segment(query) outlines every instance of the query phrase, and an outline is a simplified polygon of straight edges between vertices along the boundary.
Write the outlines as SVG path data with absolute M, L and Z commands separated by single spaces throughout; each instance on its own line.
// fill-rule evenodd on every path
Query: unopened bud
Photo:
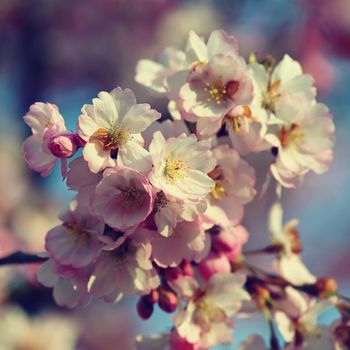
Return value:
M 158 289 L 159 293 L 159 298 L 158 303 L 161 309 L 167 313 L 171 313 L 175 311 L 178 303 L 178 299 L 175 293 L 167 289 L 161 287 L 161 288 Z
M 149 298 L 148 294 L 147 296 L 141 296 L 137 304 L 137 312 L 141 319 L 146 320 L 150 318 L 152 316 L 154 308 L 153 303 L 150 302 Z
M 159 293 L 158 291 L 154 289 L 154 291 L 153 289 L 149 295 L 148 294 L 149 300 L 150 302 L 154 304 L 158 302 L 159 298 Z
M 228 259 L 225 254 L 212 252 L 201 262 L 200 262 L 198 266 L 200 274 L 205 281 L 209 281 L 213 275 L 217 273 L 224 272 L 231 272 L 231 265 Z
M 78 148 L 77 144 L 76 143 L 76 139 L 74 134 L 70 132 L 64 132 L 52 137 L 49 142 L 48 145 L 49 150 L 50 150 L 53 155 L 59 158 L 69 158 L 74 155 Z

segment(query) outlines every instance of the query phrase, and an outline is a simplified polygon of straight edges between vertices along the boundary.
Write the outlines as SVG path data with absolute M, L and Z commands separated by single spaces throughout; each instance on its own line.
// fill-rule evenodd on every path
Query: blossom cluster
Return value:
M 205 350 L 222 343 L 231 343 L 234 325 L 231 317 L 241 312 L 247 313 L 261 309 L 269 322 L 275 321 L 287 345 L 286 349 L 313 349 L 314 337 L 322 343 L 330 339 L 331 347 L 321 349 L 343 349 L 349 341 L 349 323 L 344 310 L 343 319 L 331 327 L 321 328 L 316 321 L 319 312 L 331 306 L 345 309 L 336 296 L 336 285 L 332 279 L 317 279 L 302 262 L 300 255 L 302 248 L 295 219 L 283 225 L 283 211 L 279 198 L 271 207 L 269 222 L 270 244 L 259 253 L 273 254 L 274 275 L 266 274 L 246 263 L 243 247 L 250 236 L 243 224 L 245 206 L 255 198 L 257 193 L 255 169 L 243 158 L 250 153 L 271 153 L 271 159 L 265 185 L 274 180 L 279 189 L 296 187 L 310 170 L 318 174 L 326 171 L 332 158 L 334 138 L 334 125 L 328 108 L 316 100 L 316 90 L 311 77 L 304 74 L 299 63 L 287 55 L 277 64 L 270 60 L 258 61 L 254 54 L 246 61 L 239 53 L 236 38 L 218 29 L 205 41 L 194 32 L 190 32 L 184 50 L 167 47 L 156 61 L 141 59 L 136 68 L 136 81 L 169 100 L 168 115 L 163 116 L 148 104 L 137 102 L 133 91 L 119 87 L 109 92 L 102 91 L 89 103 L 82 107 L 75 131 L 67 131 L 64 120 L 56 106 L 48 103 L 35 103 L 24 118 L 34 133 L 23 144 L 24 156 L 30 168 L 44 176 L 49 175 L 58 160 L 68 188 L 77 193 L 68 208 L 60 217 L 62 223 L 49 231 L 46 237 L 47 260 L 38 271 L 38 279 L 45 286 L 52 287 L 55 300 L 61 306 L 87 305 L 93 298 L 115 303 L 125 295 L 138 295 L 137 311 L 143 320 L 151 317 L 155 304 L 168 313 L 175 312 L 173 328 L 167 333 L 150 337 L 138 337 L 136 343 L 139 350 Z M 260 338 L 252 337 L 240 349 L 266 349 Z M 272 335 L 271 346 L 275 350 L 276 339 Z

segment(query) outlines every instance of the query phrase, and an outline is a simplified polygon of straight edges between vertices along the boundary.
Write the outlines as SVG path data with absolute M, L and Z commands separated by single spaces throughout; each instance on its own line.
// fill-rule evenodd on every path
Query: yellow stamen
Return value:
M 163 175 L 164 175 L 168 184 L 174 184 L 176 180 L 184 178 L 188 176 L 187 173 L 188 167 L 185 163 L 184 161 L 177 159 L 172 159 L 170 156 L 167 160 L 166 158 L 166 163 L 163 171 Z
M 121 128 L 113 127 L 109 129 L 102 128 L 98 129 L 90 138 L 90 141 L 100 143 L 105 151 L 112 150 L 117 150 L 121 146 L 125 144 L 129 140 L 130 136 L 129 131 Z

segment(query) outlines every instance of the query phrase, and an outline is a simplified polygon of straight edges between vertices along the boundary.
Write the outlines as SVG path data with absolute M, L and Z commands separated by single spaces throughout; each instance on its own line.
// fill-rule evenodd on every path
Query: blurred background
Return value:
M 344 294 L 350 294 L 350 27 L 350 0 L 192 0 L 0 0 L 0 257 L 18 249 L 35 252 L 43 251 L 45 233 L 57 223 L 57 215 L 72 196 L 61 180 L 58 167 L 50 177 L 42 178 L 27 169 L 22 158 L 21 144 L 30 131 L 21 118 L 35 101 L 50 102 L 58 105 L 69 129 L 74 129 L 82 104 L 89 103 L 99 90 L 110 90 L 117 86 L 134 90 L 139 102 L 147 102 L 160 111 L 166 112 L 166 101 L 151 94 L 134 82 L 134 71 L 137 60 L 144 57 L 153 58 L 165 45 L 183 47 L 188 31 L 192 29 L 205 37 L 214 29 L 222 28 L 238 38 L 241 54 L 247 57 L 253 50 L 261 57 L 271 54 L 279 60 L 286 52 L 300 61 L 305 71 L 314 76 L 318 90 L 318 99 L 328 105 L 333 113 L 337 130 L 335 158 L 329 172 L 322 176 L 308 175 L 302 187 L 293 191 L 285 191 L 284 200 L 286 219 L 299 217 L 301 235 L 305 246 L 303 257 L 310 270 L 319 276 L 335 276 Z M 126 300 L 113 308 L 97 303 L 88 308 L 71 312 L 56 309 L 51 299 L 51 291 L 38 286 L 34 278 L 36 266 L 0 269 L 0 348 L 6 350 L 47 350 L 47 341 L 42 345 L 34 334 L 44 334 L 43 323 L 49 335 L 55 334 L 58 344 L 54 349 L 109 350 L 133 350 L 132 339 L 136 333 L 152 333 L 167 330 L 171 324 L 169 315 L 157 311 L 149 322 L 138 321 L 135 309 L 135 300 Z M 263 199 L 250 205 L 246 211 L 245 224 L 251 233 L 250 248 L 259 247 L 267 241 L 266 218 L 273 196 L 269 192 Z M 236 349 L 240 341 L 254 330 L 268 339 L 268 329 L 262 319 L 238 320 L 234 345 L 220 349 Z M 251 161 L 259 170 L 264 168 L 263 160 L 252 157 Z M 258 264 L 269 264 L 264 260 L 257 260 Z

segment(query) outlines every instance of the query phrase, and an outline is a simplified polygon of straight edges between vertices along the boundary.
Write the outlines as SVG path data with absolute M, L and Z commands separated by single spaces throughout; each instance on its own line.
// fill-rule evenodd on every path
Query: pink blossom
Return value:
M 53 288 L 53 295 L 55 300 L 58 305 L 72 308 L 78 305 L 86 305 L 91 301 L 91 296 L 89 295 L 87 287 L 91 272 L 91 267 L 86 267 L 82 269 L 78 269 L 58 264 L 54 259 L 50 259 L 42 265 L 37 274 L 38 281 L 45 286 Z
M 46 237 L 46 243 L 45 247 L 51 256 L 62 265 L 69 265 L 77 268 L 85 266 L 94 261 L 102 250 L 102 243 L 99 239 L 99 236 L 102 236 L 104 228 L 104 222 L 99 218 L 91 215 L 84 210 L 81 210 L 77 209 L 66 212 L 61 218 L 63 222 L 61 225 L 57 226 L 49 231 Z
M 105 92 L 100 92 L 97 98 L 93 99 L 93 105 L 85 105 L 82 109 L 82 113 L 78 121 L 78 134 L 86 143 L 83 150 L 83 154 L 84 158 L 88 163 L 90 170 L 95 173 L 102 171 L 107 167 L 118 165 L 129 166 L 145 172 L 150 171 L 150 165 L 148 152 L 142 147 L 143 141 L 140 133 L 144 131 L 151 123 L 160 118 L 160 114 L 156 111 L 150 108 L 149 104 L 137 104 L 135 96 L 131 90 L 127 89 L 116 88 L 109 93 Z
M 173 233 L 174 229 L 179 222 L 184 221 L 193 221 L 197 220 L 200 214 L 205 212 L 207 206 L 205 200 L 194 202 L 182 201 L 171 196 L 166 196 L 162 190 L 156 194 L 155 204 L 153 212 L 154 217 L 154 221 L 159 233 L 165 237 L 169 237 Z
M 95 265 L 91 281 L 90 293 L 96 298 L 102 298 L 108 302 L 113 302 L 119 299 L 123 295 L 144 294 L 148 294 L 159 286 L 160 281 L 155 269 L 152 267 L 151 256 L 152 248 L 147 237 L 147 232 L 141 231 L 133 235 L 133 240 L 129 239 L 122 245 L 118 248 L 114 250 L 101 253 Z
M 244 244 L 248 241 L 249 235 L 245 227 L 239 225 L 237 226 L 229 226 L 223 227 L 219 234 L 212 236 L 212 243 L 215 250 L 223 253 L 232 261 L 236 260 L 241 254 L 242 248 Z
M 217 273 L 211 279 L 205 289 L 200 289 L 199 286 L 193 290 L 194 294 L 187 305 L 185 309 L 179 311 L 174 320 L 177 331 L 181 337 L 192 343 L 199 343 L 206 347 L 216 346 L 222 343 L 230 343 L 232 340 L 231 331 L 232 333 L 232 324 L 230 317 L 237 313 L 240 309 L 243 301 L 251 299 L 249 295 L 243 288 L 245 281 L 245 276 L 241 274 L 223 273 Z M 185 286 L 189 285 L 186 282 Z
M 235 106 L 247 104 L 252 100 L 253 88 L 252 82 L 248 76 L 244 60 L 240 57 L 236 55 L 216 55 L 205 65 L 198 65 L 190 74 L 185 85 L 180 89 L 180 103 L 185 112 L 194 115 L 198 120 L 197 131 L 203 135 L 211 135 L 217 132 L 225 115 Z M 215 121 L 216 128 L 206 126 L 208 121 L 210 126 Z
M 244 205 L 250 202 L 254 197 L 256 192 L 255 187 L 255 171 L 248 163 L 240 158 L 238 153 L 233 149 L 226 145 L 221 145 L 213 149 L 213 154 L 217 162 L 217 167 L 208 175 L 215 181 L 215 185 L 208 199 L 208 207 L 204 215 L 207 221 L 211 221 L 213 225 L 229 226 L 238 224 L 242 220 L 244 209 Z
M 161 267 L 175 267 L 179 265 L 183 259 L 199 262 L 208 254 L 210 247 L 210 239 L 203 229 L 200 221 L 190 222 L 183 221 L 177 224 L 172 235 L 169 237 L 164 237 L 160 235 L 156 235 L 152 241 L 152 256 L 154 261 Z
M 234 149 L 238 151 L 240 155 L 246 155 L 252 152 L 257 153 L 269 149 L 270 147 L 269 143 L 264 138 L 267 131 L 267 117 L 265 113 L 260 113 L 262 111 L 250 105 L 242 105 L 233 108 L 226 114 L 224 122 Z
M 91 203 L 93 210 L 96 214 L 101 215 L 107 224 L 117 230 L 131 232 L 136 229 L 138 225 L 142 223 L 152 211 L 154 200 L 154 194 L 151 186 L 146 176 L 133 169 L 125 167 L 115 167 L 104 170 L 102 179 L 96 188 L 95 194 Z
M 55 104 L 38 102 L 30 106 L 29 111 L 23 118 L 26 124 L 30 126 L 33 134 L 41 132 L 55 125 L 62 124 L 60 125 L 64 126 L 64 118 L 60 115 L 58 107 Z
M 166 140 L 160 132 L 156 132 L 153 137 L 150 147 L 150 151 L 153 162 L 153 168 L 149 175 L 150 180 L 155 189 L 162 190 L 165 194 L 181 200 L 196 201 L 203 199 L 211 190 L 214 183 L 207 174 L 215 167 L 215 160 L 210 149 L 210 144 L 205 141 L 198 141 L 194 135 L 188 136 L 183 134 L 178 137 Z
M 334 135 L 334 124 L 328 109 L 325 105 L 307 99 L 303 97 L 293 96 L 286 96 L 281 98 L 276 106 L 278 112 L 278 116 L 282 123 L 276 134 L 267 135 L 266 138 L 272 145 L 278 149 L 276 161 L 271 167 L 271 171 L 274 177 L 284 186 L 289 188 L 295 187 L 297 182 L 302 180 L 303 176 L 311 170 L 318 174 L 326 172 L 333 157 Z
M 86 206 L 86 210 L 90 210 L 90 203 L 93 196 L 95 192 L 96 187 L 102 178 L 102 173 L 95 174 L 89 170 L 88 164 L 83 157 L 78 157 L 70 162 L 68 167 L 67 178 L 66 182 L 69 189 L 72 190 L 77 191 L 76 199 L 79 207 Z
M 199 270 L 202 277 L 205 281 L 209 281 L 212 276 L 218 273 L 225 272 L 231 272 L 231 266 L 230 262 L 225 254 L 216 252 L 210 252 L 208 256 L 199 264 Z
M 50 174 L 59 158 L 51 152 L 52 146 L 49 147 L 53 139 L 62 133 L 66 133 L 66 129 L 63 117 L 59 113 L 58 109 L 55 105 L 40 103 L 36 103 L 30 107 L 30 110 L 24 117 L 25 122 L 32 128 L 33 135 L 27 138 L 23 144 L 23 149 L 24 157 L 30 168 L 35 171 L 39 172 L 42 176 L 46 176 Z M 72 145 L 68 147 L 72 148 L 70 149 L 71 154 L 77 148 Z

